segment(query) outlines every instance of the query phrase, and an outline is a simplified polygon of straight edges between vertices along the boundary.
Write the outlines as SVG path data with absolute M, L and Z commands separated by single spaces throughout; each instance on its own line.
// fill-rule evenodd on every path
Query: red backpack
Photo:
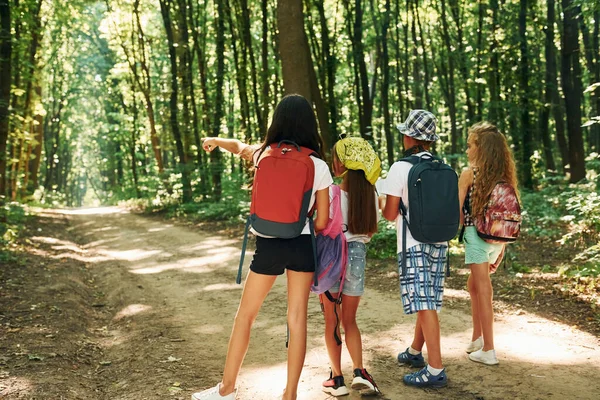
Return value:
M 285 140 L 278 143 L 269 145 L 258 157 L 253 185 L 250 215 L 247 220 L 240 262 L 236 282 L 241 284 L 241 276 L 244 257 L 246 248 L 248 231 L 250 227 L 260 234 L 267 236 L 287 239 L 294 238 L 300 235 L 308 218 L 313 240 L 313 251 L 316 255 L 312 217 L 309 206 L 313 191 L 314 177 L 314 163 L 311 159 L 310 155 L 319 156 L 314 150 L 300 146 L 294 142 Z M 317 283 L 317 275 L 314 282 Z
M 514 189 L 510 184 L 503 182 L 499 182 L 495 186 L 491 193 L 485 208 L 482 218 L 474 218 L 473 222 L 479 236 L 488 243 L 510 243 L 516 241 L 520 233 L 521 221 L 522 221 L 521 210 L 517 195 Z

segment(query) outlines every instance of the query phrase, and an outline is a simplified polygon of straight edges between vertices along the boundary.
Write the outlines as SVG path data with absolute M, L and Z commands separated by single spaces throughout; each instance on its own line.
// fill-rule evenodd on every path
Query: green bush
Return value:
M 20 203 L 8 203 L 4 205 L 0 205 L 0 261 L 5 262 L 15 259 L 10 251 L 10 245 L 18 238 L 19 232 L 22 228 L 22 224 L 25 222 L 28 215 L 26 211 Z
M 389 258 L 396 258 L 397 254 L 397 246 L 395 222 L 390 222 L 381 218 L 378 225 L 378 231 L 372 238 L 367 247 L 369 257 L 384 259 Z

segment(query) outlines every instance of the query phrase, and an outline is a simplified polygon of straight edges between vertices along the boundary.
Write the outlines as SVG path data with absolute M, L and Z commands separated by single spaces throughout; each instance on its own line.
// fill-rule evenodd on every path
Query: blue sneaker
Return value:
M 425 367 L 418 371 L 404 376 L 403 381 L 406 385 L 424 388 L 432 387 L 435 388 L 445 387 L 448 383 L 448 379 L 444 369 L 437 375 L 433 375 L 428 371 L 427 367 Z
M 405 351 L 398 354 L 397 359 L 399 364 L 408 365 L 413 367 L 423 368 L 426 364 L 423 356 L 421 352 L 417 355 L 413 355 L 409 353 L 409 347 Z

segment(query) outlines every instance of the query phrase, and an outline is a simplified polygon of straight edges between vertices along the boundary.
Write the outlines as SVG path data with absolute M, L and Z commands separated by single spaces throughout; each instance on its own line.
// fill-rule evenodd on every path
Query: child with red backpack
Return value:
M 311 104 L 301 95 L 287 95 L 280 101 L 275 110 L 263 144 L 259 147 L 246 145 L 237 140 L 214 137 L 203 139 L 203 148 L 209 152 L 219 147 L 254 162 L 256 169 L 253 187 L 251 213 L 248 222 L 256 236 L 256 249 L 245 283 L 239 307 L 235 318 L 229 343 L 222 381 L 214 387 L 192 395 L 192 400 L 234 400 L 236 395 L 236 381 L 249 345 L 251 328 L 258 313 L 277 276 L 285 272 L 287 276 L 288 302 L 287 314 L 289 334 L 287 381 L 282 400 L 293 400 L 297 399 L 297 388 L 304 362 L 306 349 L 308 300 L 315 270 L 315 259 L 314 236 L 311 231 L 321 231 L 327 224 L 329 207 L 328 188 L 333 181 L 327 164 L 323 159 L 323 143 L 317 129 L 317 124 Z M 317 214 L 313 224 L 308 211 L 314 208 Z M 277 212 L 287 213 L 283 221 L 278 221 Z M 289 210 L 295 211 L 297 215 L 289 215 Z M 297 198 L 289 197 L 299 191 Z
M 521 216 L 518 195 L 516 168 L 512 153 L 504 135 L 493 125 L 487 122 L 474 124 L 469 130 L 466 152 L 470 166 L 462 172 L 459 181 L 459 195 L 461 206 L 461 221 L 464 227 L 465 263 L 472 269 L 467 284 L 471 300 L 473 327 L 472 339 L 466 350 L 471 360 L 488 365 L 495 365 L 499 363 L 495 354 L 493 332 L 493 290 L 489 274 L 494 273 L 502 258 L 506 244 L 515 240 L 519 233 Z
M 345 335 L 345 342 L 353 362 L 353 372 L 352 389 L 360 391 L 362 395 L 372 395 L 380 392 L 372 376 L 363 367 L 361 334 L 357 325 L 356 316 L 361 297 L 364 292 L 366 256 L 366 245 L 377 230 L 378 211 L 377 206 L 377 197 L 374 185 L 378 178 L 381 170 L 381 162 L 370 144 L 362 138 L 353 137 L 340 140 L 333 147 L 333 171 L 335 176 L 344 178 L 338 188 L 333 184 L 330 188 L 330 202 L 337 201 L 339 195 L 342 225 L 348 248 L 347 255 L 348 259 L 344 281 L 335 283 L 327 292 L 319 295 L 325 319 L 325 340 L 331 364 L 331 371 L 329 379 L 322 383 L 323 391 L 334 396 L 349 395 L 341 369 L 341 344 L 338 318 L 340 316 Z M 332 209 L 336 206 L 332 203 Z

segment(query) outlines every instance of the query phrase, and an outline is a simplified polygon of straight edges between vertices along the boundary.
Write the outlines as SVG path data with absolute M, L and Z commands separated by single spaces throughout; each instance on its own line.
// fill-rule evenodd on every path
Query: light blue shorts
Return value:
M 464 237 L 465 249 L 465 264 L 479 264 L 488 263 L 493 264 L 501 253 L 504 245 L 500 244 L 488 243 L 479 237 L 474 226 L 466 226 Z
M 354 241 L 356 242 L 348 242 L 348 262 L 344 285 L 342 290 L 342 294 L 348 296 L 361 296 L 364 294 L 365 278 L 366 254 L 366 243 Z M 339 293 L 339 283 L 336 283 L 329 291 L 332 293 Z

